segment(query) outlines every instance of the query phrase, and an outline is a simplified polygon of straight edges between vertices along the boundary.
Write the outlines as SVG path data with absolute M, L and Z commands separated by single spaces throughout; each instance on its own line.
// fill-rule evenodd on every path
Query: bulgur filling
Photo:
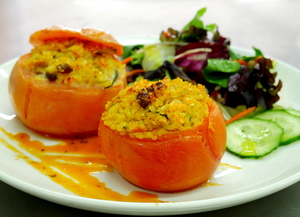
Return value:
M 48 80 L 46 81 L 75 85 L 97 86 L 108 87 L 112 86 L 120 74 L 125 74 L 125 65 L 121 64 L 119 60 L 114 55 L 113 50 L 102 45 L 91 42 L 74 39 L 54 39 L 56 40 L 51 40 L 40 46 L 34 48 L 31 52 L 31 57 L 24 64 L 25 68 L 32 71 L 36 74 L 35 78 L 38 80 Z
M 207 103 L 211 101 L 203 85 L 194 85 L 188 82 L 183 81 L 179 78 L 172 80 L 166 78 L 157 82 L 151 82 L 144 79 L 138 82 L 133 86 L 128 86 L 109 102 L 106 105 L 106 111 L 101 115 L 105 125 L 118 132 L 122 135 L 128 135 L 137 138 L 149 138 L 156 140 L 159 136 L 173 132 L 189 130 L 203 123 L 204 118 L 208 116 L 209 109 Z

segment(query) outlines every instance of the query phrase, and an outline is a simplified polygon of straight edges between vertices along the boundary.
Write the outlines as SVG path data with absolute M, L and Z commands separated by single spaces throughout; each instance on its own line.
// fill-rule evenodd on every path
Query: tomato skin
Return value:
M 210 105 L 210 113 L 202 125 L 194 129 L 165 135 L 156 140 L 131 138 L 126 135 L 122 136 L 105 125 L 101 119 L 98 134 L 102 149 L 109 163 L 126 179 L 133 184 L 146 189 L 161 192 L 175 192 L 189 189 L 208 181 L 218 166 L 225 150 L 226 142 L 226 131 L 225 122 L 221 112 L 213 101 Z
M 34 79 L 35 74 L 23 67 L 22 63 L 28 59 L 31 54 L 26 54 L 19 59 L 13 69 L 9 81 L 9 95 L 14 109 L 17 115 L 23 124 L 29 128 L 43 134 L 54 136 L 70 137 L 71 136 L 84 136 L 92 134 L 97 135 L 99 120 L 103 111 L 105 110 L 105 105 L 107 101 L 112 99 L 120 90 L 124 88 L 125 82 L 124 76 L 120 75 L 118 79 L 124 81 L 119 85 L 105 89 L 102 87 L 77 87 L 45 81 L 39 81 Z
M 29 42 L 35 47 L 39 46 L 43 44 L 48 40 L 51 40 L 57 38 L 76 38 L 83 41 L 90 41 L 99 44 L 101 44 L 114 50 L 116 55 L 120 57 L 123 53 L 123 46 L 118 42 L 116 40 L 111 34 L 102 30 L 92 28 L 88 28 L 88 27 L 80 29 L 76 29 L 68 28 L 64 26 L 53 26 L 34 32 L 30 37 Z

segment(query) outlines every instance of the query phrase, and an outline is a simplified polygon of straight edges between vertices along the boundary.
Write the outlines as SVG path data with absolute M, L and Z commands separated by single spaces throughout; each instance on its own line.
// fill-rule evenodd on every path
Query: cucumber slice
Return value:
M 245 158 L 259 158 L 264 156 L 270 153 L 277 148 L 280 144 L 280 140 L 283 133 L 283 129 L 279 125 L 272 121 L 263 120 L 259 119 L 251 118 L 244 118 L 231 123 L 227 127 L 227 150 L 233 153 L 238 156 Z
M 300 111 L 292 109 L 285 109 L 287 112 L 293 115 L 300 117 Z
M 284 132 L 281 139 L 281 146 L 290 144 L 291 143 L 300 139 L 300 117 L 298 117 L 287 112 L 287 111 L 283 109 L 281 110 L 269 110 L 259 113 L 254 116 L 254 118 L 256 118 L 273 121 L 283 128 Z

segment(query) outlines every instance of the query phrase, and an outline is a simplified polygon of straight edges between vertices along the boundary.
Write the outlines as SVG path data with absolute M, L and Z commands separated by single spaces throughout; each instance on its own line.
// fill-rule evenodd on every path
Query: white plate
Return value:
M 220 166 L 213 176 L 211 182 L 220 184 L 221 185 L 203 187 L 185 192 L 173 194 L 158 194 L 161 200 L 172 201 L 168 203 L 141 203 L 108 201 L 85 198 L 75 195 L 52 181 L 48 177 L 44 176 L 21 159 L 17 159 L 15 153 L 1 144 L 1 140 L 5 140 L 11 142 L 5 135 L 0 134 L 0 180 L 16 188 L 40 198 L 60 204 L 81 209 L 99 212 L 129 215 L 175 215 L 209 211 L 233 206 L 255 200 L 273 193 L 294 184 L 300 180 L 300 142 L 296 142 L 292 144 L 278 149 L 269 155 L 260 160 L 246 159 L 241 159 L 226 152 L 222 163 L 240 167 L 243 169 L 235 169 L 232 167 Z M 42 139 L 25 128 L 15 116 L 9 100 L 7 88 L 9 75 L 16 60 L 16 58 L 0 66 L 0 127 L 4 128 L 9 132 L 13 133 L 22 132 L 27 132 L 34 138 Z M 283 88 L 280 94 L 281 98 L 279 104 L 291 107 L 300 110 L 300 101 L 297 96 L 298 90 L 298 84 L 300 80 L 300 71 L 295 68 L 278 60 L 277 68 L 279 72 L 279 77 L 283 82 Z M 124 180 L 116 172 L 99 174 L 100 180 L 106 182 L 108 187 L 123 194 L 127 194 L 132 191 L 136 190 L 145 191 L 130 184 Z M 120 41 L 125 44 L 145 43 L 150 41 L 147 39 L 125 39 Z M 237 48 L 233 48 L 241 54 L 246 55 L 252 54 L 252 51 Z

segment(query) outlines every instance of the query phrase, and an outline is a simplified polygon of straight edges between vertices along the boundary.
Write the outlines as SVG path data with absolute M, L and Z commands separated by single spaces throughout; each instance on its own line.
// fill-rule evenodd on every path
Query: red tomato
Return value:
M 114 85 L 106 89 L 102 87 L 94 87 L 72 86 L 61 83 L 42 81 L 33 78 L 37 75 L 27 69 L 21 64 L 29 58 L 31 54 L 26 54 L 19 59 L 12 71 L 9 82 L 9 89 L 10 97 L 13 107 L 22 123 L 28 127 L 38 132 L 49 135 L 56 136 L 84 136 L 90 134 L 97 134 L 100 117 L 105 108 L 106 102 L 114 97 L 126 84 L 125 74 L 120 73 Z M 47 40 L 58 38 L 77 38 L 83 40 L 87 40 L 102 44 L 115 50 L 117 55 L 122 55 L 122 47 L 112 36 L 105 32 L 91 29 L 84 29 L 79 31 L 60 27 L 52 27 L 47 29 L 41 30 L 33 34 L 29 41 L 35 46 L 41 45 Z
M 126 179 L 133 184 L 146 189 L 161 192 L 173 192 L 187 190 L 208 181 L 217 168 L 224 153 L 226 145 L 226 128 L 223 116 L 217 105 L 213 101 L 209 101 L 209 116 L 204 120 L 203 124 L 193 129 L 164 135 L 157 140 L 132 138 L 126 135 L 124 136 L 104 125 L 103 121 L 100 121 L 99 129 L 98 133 L 100 142 L 102 146 L 102 150 L 110 164 Z
M 30 43 L 36 47 L 37 46 L 41 45 L 46 42 L 45 41 L 57 38 L 76 38 L 85 41 L 91 41 L 96 43 L 105 45 L 107 47 L 114 49 L 117 56 L 121 56 L 123 52 L 123 46 L 116 41 L 113 36 L 106 32 L 101 30 L 90 28 L 77 29 L 73 29 L 62 26 L 52 26 L 52 27 L 40 30 L 34 33 L 30 36 Z

